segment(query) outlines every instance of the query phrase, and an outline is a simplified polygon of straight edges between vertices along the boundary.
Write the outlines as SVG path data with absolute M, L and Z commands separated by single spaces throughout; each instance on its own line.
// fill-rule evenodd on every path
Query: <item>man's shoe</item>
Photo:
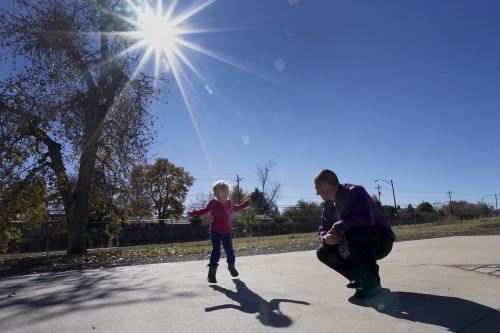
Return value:
M 232 277 L 236 277 L 238 276 L 238 272 L 235 268 L 235 264 L 233 263 L 229 263 L 228 265 L 228 269 Z
M 347 288 L 354 289 L 360 288 L 362 286 L 355 280 L 353 280 L 349 282 L 346 286 Z
M 354 295 L 354 298 L 359 300 L 368 298 L 373 296 L 378 293 L 381 289 L 380 283 L 370 288 L 364 289 L 356 289 L 356 291 Z

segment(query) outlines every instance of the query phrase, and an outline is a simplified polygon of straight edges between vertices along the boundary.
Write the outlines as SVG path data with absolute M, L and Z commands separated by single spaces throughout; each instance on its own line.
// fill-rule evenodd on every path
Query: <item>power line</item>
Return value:
M 448 192 L 438 191 L 423 191 L 404 189 L 398 189 L 398 193 L 417 194 L 434 194 L 438 195 Z M 312 182 L 311 184 L 290 183 L 284 182 L 279 180 L 275 180 L 283 186 L 298 187 L 313 188 Z M 194 176 L 196 180 L 217 180 L 221 179 L 228 180 L 233 178 L 234 174 L 231 176 L 223 176 L 218 178 L 210 177 L 204 177 L 198 178 Z M 483 196 L 483 195 L 475 193 L 453 192 L 456 195 L 467 197 L 475 197 L 479 198 Z M 245 175 L 237 174 L 237 178 L 241 177 L 247 180 L 253 181 L 257 181 L 258 179 L 253 177 L 249 177 Z M 369 189 L 370 185 L 357 184 Z M 385 186 L 380 186 L 381 190 Z

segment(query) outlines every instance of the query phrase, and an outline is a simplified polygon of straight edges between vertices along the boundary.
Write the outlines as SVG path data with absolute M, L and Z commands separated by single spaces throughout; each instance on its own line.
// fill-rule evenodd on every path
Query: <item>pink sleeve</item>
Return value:
M 237 212 L 242 210 L 248 207 L 249 205 L 250 207 L 251 202 L 249 201 L 245 201 L 245 202 L 239 205 L 233 204 L 233 211 Z
M 212 201 L 214 200 L 211 200 L 207 205 L 205 208 L 199 210 L 195 210 L 188 213 L 188 216 L 193 217 L 197 217 L 205 215 L 209 212 L 211 211 L 212 205 Z

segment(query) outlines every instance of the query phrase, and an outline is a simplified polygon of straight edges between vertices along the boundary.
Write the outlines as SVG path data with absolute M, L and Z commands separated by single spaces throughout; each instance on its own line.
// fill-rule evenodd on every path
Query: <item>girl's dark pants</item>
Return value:
M 227 258 L 227 262 L 230 264 L 235 262 L 235 256 L 232 243 L 232 238 L 231 233 L 223 234 L 215 232 L 211 232 L 210 237 L 212 246 L 212 250 L 209 263 L 209 267 L 217 266 L 221 255 L 221 250 L 220 246 L 222 242 L 222 244 Z
M 346 238 L 351 254 L 346 260 L 339 253 L 338 246 L 322 244 L 317 250 L 317 256 L 320 261 L 345 277 L 350 281 L 354 280 L 358 282 L 363 290 L 368 290 L 376 285 L 380 284 L 379 267 L 375 261 L 383 258 L 389 254 L 392 249 L 393 241 L 391 237 L 382 229 L 378 227 L 354 227 L 346 232 Z

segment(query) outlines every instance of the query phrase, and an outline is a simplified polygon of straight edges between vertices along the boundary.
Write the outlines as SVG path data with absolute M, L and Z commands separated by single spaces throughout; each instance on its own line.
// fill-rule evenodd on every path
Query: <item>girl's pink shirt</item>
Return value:
M 215 199 L 212 199 L 205 208 L 198 210 L 193 211 L 189 213 L 189 217 L 197 217 L 211 213 L 211 222 L 209 228 L 210 232 L 215 232 L 225 234 L 229 233 L 232 227 L 232 221 L 231 216 L 232 212 L 236 212 L 242 210 L 250 205 L 252 203 L 250 201 L 246 201 L 240 205 L 236 205 L 230 200 L 224 201 L 226 202 L 221 202 Z

